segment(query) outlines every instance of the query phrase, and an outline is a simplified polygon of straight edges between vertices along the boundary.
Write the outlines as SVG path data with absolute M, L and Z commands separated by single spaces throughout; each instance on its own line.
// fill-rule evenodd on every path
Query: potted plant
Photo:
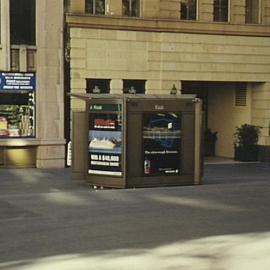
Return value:
M 215 146 L 217 139 L 217 132 L 212 132 L 210 128 L 206 129 L 204 139 L 204 156 L 215 156 Z
M 234 134 L 234 142 L 235 160 L 244 161 L 257 161 L 258 157 L 258 148 L 257 144 L 260 132 L 260 127 L 253 125 L 248 124 L 244 124 L 239 127 L 236 127 L 236 131 Z

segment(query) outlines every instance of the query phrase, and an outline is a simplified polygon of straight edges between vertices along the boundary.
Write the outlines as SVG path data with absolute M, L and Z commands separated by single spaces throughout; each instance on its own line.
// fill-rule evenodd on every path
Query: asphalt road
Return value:
M 205 167 L 204 185 L 198 186 L 117 190 L 93 190 L 86 183 L 72 183 L 69 170 L 39 170 L 35 169 L 19 170 L 0 170 L 0 270 L 82 270 L 95 269 L 122 270 L 141 269 L 202 270 L 206 269 L 217 270 L 266 270 L 270 270 L 270 216 L 269 212 L 270 200 L 270 164 L 250 163 L 251 164 L 209 165 Z

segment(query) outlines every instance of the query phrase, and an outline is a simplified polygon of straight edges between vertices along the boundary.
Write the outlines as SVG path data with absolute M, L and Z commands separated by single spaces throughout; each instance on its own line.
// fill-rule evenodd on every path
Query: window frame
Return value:
M 110 87 L 111 79 L 106 79 L 108 78 L 103 79 L 97 78 L 86 78 L 86 92 L 92 94 L 110 94 Z
M 245 24 L 261 24 L 262 8 L 262 2 L 261 0 L 257 0 L 257 12 L 256 17 L 257 17 L 256 21 L 257 22 L 253 21 L 253 17 L 251 14 L 251 19 L 249 22 L 248 17 L 249 19 L 248 12 L 248 7 L 247 2 L 250 0 L 246 0 L 245 3 Z M 254 3 L 254 0 L 251 0 L 250 3 Z M 252 11 L 251 9 L 251 13 L 252 15 Z
M 36 34 L 37 28 L 37 14 L 36 9 L 37 5 L 36 0 L 29 0 L 29 3 L 25 3 L 23 4 L 19 2 L 15 3 L 15 0 L 10 1 L 9 13 L 10 17 L 10 41 L 11 45 L 26 45 L 35 46 L 37 41 L 37 32 Z M 28 12 L 27 16 L 22 12 Z M 25 17 L 28 17 L 28 21 L 25 21 Z M 23 21 L 25 23 L 19 23 Z M 31 5 L 28 4 L 31 3 Z
M 146 92 L 146 84 L 147 80 L 141 79 L 123 79 L 123 93 L 126 94 L 145 94 Z
M 182 18 L 182 4 L 184 4 L 182 0 L 180 2 L 180 20 L 194 21 L 198 20 L 198 12 L 199 14 L 198 10 L 199 6 L 198 4 L 198 0 L 193 0 L 191 1 L 195 1 L 195 18 L 188 18 L 191 16 L 187 16 L 187 18 Z M 186 13 L 188 14 L 192 13 L 190 12 Z M 189 6 L 188 4 L 187 6 Z
M 231 1 L 229 0 L 214 0 L 213 3 L 213 21 L 216 22 L 225 23 L 229 23 L 230 21 L 230 13 Z M 226 7 L 227 13 L 226 20 L 223 20 L 223 16 L 225 16 L 222 14 L 225 9 L 223 6 L 222 1 L 227 1 L 227 2 L 226 6 L 224 5 Z M 216 17 L 216 9 L 218 9 L 218 15 L 217 19 L 215 19 Z M 217 6 L 216 3 L 216 2 L 218 2 Z
M 36 103 L 37 96 L 36 91 L 36 72 L 2 72 L 0 75 L 1 79 L 0 90 L 0 116 L 2 124 L 0 128 L 0 139 L 27 138 L 36 138 L 37 131 L 36 120 L 37 122 L 36 113 L 37 108 Z M 15 83 L 14 80 L 18 80 Z
M 122 16 L 129 17 L 140 17 L 141 13 L 141 1 L 139 0 L 135 0 L 137 5 L 138 5 L 137 12 L 136 14 L 136 9 L 134 15 L 133 13 L 134 9 L 133 8 L 132 1 L 134 0 L 127 0 L 125 1 L 128 1 L 128 8 L 126 14 L 124 11 L 124 3 L 123 3 L 125 0 L 123 0 L 122 1 Z
M 106 15 L 106 8 L 107 0 L 85 0 L 85 13 L 93 15 L 102 16 Z M 104 13 L 97 13 L 97 9 L 96 5 L 97 1 L 103 1 L 104 3 Z M 91 6 L 90 1 L 92 1 L 92 12 L 88 6 L 88 5 Z

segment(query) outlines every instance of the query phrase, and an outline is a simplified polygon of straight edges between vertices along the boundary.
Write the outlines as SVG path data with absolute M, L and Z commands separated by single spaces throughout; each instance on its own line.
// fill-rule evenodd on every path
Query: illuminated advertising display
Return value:
M 180 115 L 176 113 L 170 112 L 165 113 L 161 112 L 159 113 L 145 113 L 143 116 L 143 168 L 144 176 L 178 175 L 181 169 L 180 167 L 181 147 L 181 122 Z
M 101 105 L 92 105 L 90 106 L 88 142 L 89 162 L 88 170 L 88 174 L 90 174 L 120 176 L 122 175 L 122 168 L 121 164 L 122 154 L 122 124 L 121 105 L 107 104 L 103 104 Z

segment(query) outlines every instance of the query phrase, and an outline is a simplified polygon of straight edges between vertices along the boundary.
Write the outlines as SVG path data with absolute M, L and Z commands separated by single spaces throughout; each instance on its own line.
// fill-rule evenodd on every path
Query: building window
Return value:
M 135 17 L 139 17 L 140 15 L 140 1 L 138 0 L 122 0 L 122 15 L 124 16 Z
M 86 0 L 85 5 L 85 9 L 86 13 L 89 13 L 95 15 L 105 15 L 105 0 Z
M 35 33 L 36 29 L 35 24 L 36 24 L 35 13 L 36 15 L 35 8 L 35 0 L 10 0 L 10 24 L 11 40 L 11 44 L 16 45 L 24 44 L 29 45 L 35 45 L 36 41 L 35 42 L 36 37 Z
M 86 89 L 87 93 L 96 94 L 106 94 L 110 93 L 110 79 L 86 79 Z
M 214 21 L 219 22 L 226 22 L 228 21 L 229 9 L 229 0 L 214 0 Z
M 196 20 L 197 18 L 197 1 L 195 0 L 181 0 L 180 5 L 180 19 L 185 20 Z
M 259 15 L 260 5 L 259 0 L 246 0 L 246 5 L 245 22 L 248 24 L 255 24 L 259 23 Z
M 70 10 L 70 0 L 64 0 L 64 10 L 65 12 L 69 12 Z
M 136 94 L 144 94 L 145 92 L 145 86 L 146 80 L 123 80 L 123 93 Z

